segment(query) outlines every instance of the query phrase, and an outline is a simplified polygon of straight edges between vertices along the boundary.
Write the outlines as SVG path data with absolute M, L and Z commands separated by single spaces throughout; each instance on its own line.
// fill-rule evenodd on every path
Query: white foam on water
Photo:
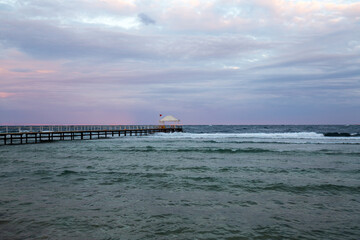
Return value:
M 326 138 L 321 134 L 313 132 L 307 132 L 285 133 L 184 133 L 178 132 L 176 133 L 159 133 L 151 136 L 157 138 L 177 138 L 200 139 L 216 139 L 233 138 L 231 139 L 238 138 L 250 138 L 273 139 L 321 139 Z
M 220 143 L 223 142 L 245 142 L 250 141 L 255 143 L 257 142 L 280 143 L 303 144 L 360 144 L 360 137 L 326 137 L 322 134 L 313 132 L 271 133 L 195 133 L 177 132 L 175 133 L 159 133 L 152 135 L 146 136 L 149 138 L 163 140 L 161 139 L 184 140 L 210 140 L 215 141 Z

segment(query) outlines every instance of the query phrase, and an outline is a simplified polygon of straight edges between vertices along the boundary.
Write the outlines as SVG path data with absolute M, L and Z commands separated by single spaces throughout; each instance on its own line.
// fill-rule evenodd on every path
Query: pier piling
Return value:
M 6 145 L 23 144 L 47 142 L 69 140 L 88 140 L 113 137 L 116 136 L 120 137 L 123 136 L 140 136 L 152 134 L 159 132 L 171 133 L 176 132 L 183 132 L 182 126 L 127 126 L 126 128 L 123 126 L 20 126 L 0 126 L 0 145 Z

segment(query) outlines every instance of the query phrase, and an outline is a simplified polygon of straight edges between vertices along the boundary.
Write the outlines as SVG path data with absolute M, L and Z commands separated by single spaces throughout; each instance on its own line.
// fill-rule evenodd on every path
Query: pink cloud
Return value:
M 8 98 L 15 95 L 15 93 L 5 92 L 0 92 L 0 98 Z

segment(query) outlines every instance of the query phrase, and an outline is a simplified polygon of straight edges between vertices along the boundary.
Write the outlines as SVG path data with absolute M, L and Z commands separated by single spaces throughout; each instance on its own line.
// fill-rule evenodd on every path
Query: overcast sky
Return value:
M 305 0 L 232 0 L 201 1 L 191 0 L 68 0 L 0 0 L 0 124 L 156 124 L 160 114 L 171 114 L 188 124 L 360 124 L 360 2 L 348 0 L 309 1 Z

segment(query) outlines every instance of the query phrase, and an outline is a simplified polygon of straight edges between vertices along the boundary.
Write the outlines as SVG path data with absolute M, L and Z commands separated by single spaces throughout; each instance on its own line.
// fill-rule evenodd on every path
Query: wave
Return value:
M 257 185 L 241 184 L 230 184 L 229 187 L 236 189 L 242 189 L 249 192 L 255 192 L 272 191 L 292 193 L 297 194 L 312 193 L 316 192 L 321 193 L 326 195 L 330 195 L 339 194 L 339 192 L 347 193 L 351 194 L 356 193 L 360 190 L 360 186 L 352 186 L 332 184 L 328 183 L 329 184 L 320 184 L 298 185 L 294 185 L 282 183 L 275 183 L 261 186 Z
M 352 133 L 336 132 L 327 132 L 323 134 L 324 136 L 329 137 L 360 137 L 360 133 Z
M 72 174 L 78 174 L 80 173 L 75 171 L 69 170 L 65 170 L 61 172 L 58 176 L 64 176 Z
M 196 133 L 180 132 L 178 133 L 158 133 L 153 135 L 145 136 L 145 138 L 156 140 L 185 140 L 202 141 L 208 143 L 255 143 L 272 144 L 270 143 L 279 144 L 347 144 L 360 145 L 360 137 L 326 137 L 323 133 L 309 132 L 296 132 L 274 133 Z
M 274 139 L 321 139 L 325 138 L 323 134 L 318 133 L 314 132 L 297 132 L 275 133 L 195 133 L 178 132 L 174 133 L 160 133 L 153 135 L 147 137 L 160 138 L 178 138 L 201 139 L 214 139 L 235 138 L 251 138 Z
M 360 155 L 360 152 L 355 150 L 342 150 L 320 149 L 275 149 L 272 147 L 266 148 L 268 147 L 212 147 L 208 146 L 204 147 L 188 147 L 182 146 L 184 147 L 139 147 L 119 148 L 115 151 L 121 152 L 136 153 L 154 153 L 158 154 L 165 153 L 173 154 L 177 153 L 202 154 L 223 154 L 227 155 L 232 154 L 263 154 L 290 155 L 315 156 L 317 155 L 322 156 L 326 155 L 335 156 L 347 156 L 351 157 Z
M 196 147 L 174 148 L 166 148 L 144 147 L 146 148 L 138 147 L 132 147 L 126 148 L 117 149 L 117 151 L 122 152 L 155 152 L 162 153 L 166 152 L 177 153 L 205 153 L 216 154 L 214 153 L 221 154 L 239 154 L 243 153 L 250 154 L 255 154 L 262 153 L 271 154 L 292 155 L 296 154 L 317 155 L 342 155 L 355 156 L 359 156 L 360 152 L 357 151 L 353 152 L 340 151 L 324 149 L 309 151 L 311 150 L 282 150 L 278 149 L 256 148 L 251 147 L 241 148 L 220 148 L 202 147 L 200 148 Z
M 263 188 L 265 190 L 269 190 L 280 191 L 298 193 L 313 191 L 321 191 L 335 194 L 337 192 L 347 192 L 351 193 L 358 192 L 360 188 L 359 186 L 347 186 L 343 185 L 327 184 L 310 185 L 296 186 L 292 186 L 287 184 L 279 183 L 275 184 L 269 185 Z
M 164 148 L 142 148 L 132 147 L 130 148 L 122 149 L 118 149 L 118 151 L 131 152 L 180 152 L 178 153 L 185 152 L 189 152 L 210 153 L 221 153 L 225 154 L 244 153 L 269 153 L 273 152 L 280 153 L 284 151 L 273 150 L 260 148 L 180 148 L 174 149 L 168 148 L 170 149 Z

